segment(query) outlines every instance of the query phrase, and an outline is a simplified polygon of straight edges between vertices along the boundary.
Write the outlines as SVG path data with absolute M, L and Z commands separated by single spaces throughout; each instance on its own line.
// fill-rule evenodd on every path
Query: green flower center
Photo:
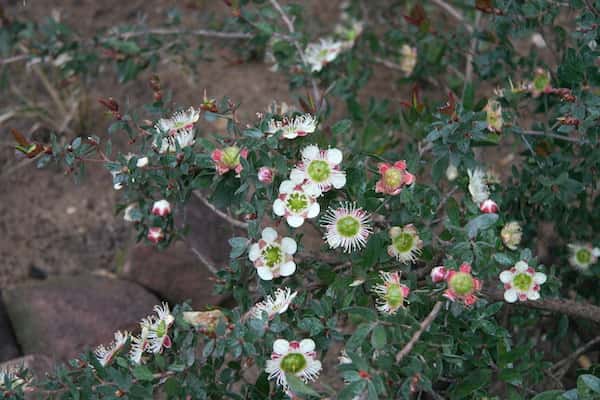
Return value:
M 287 200 L 287 208 L 293 212 L 298 213 L 305 210 L 308 206 L 308 200 L 307 196 L 301 193 L 295 192 L 290 194 Z
M 321 58 L 325 58 L 328 54 L 328 50 L 326 49 L 321 49 L 318 54 L 319 54 L 320 59 Z
M 520 273 L 514 277 L 513 281 L 513 285 L 518 289 L 521 291 L 528 291 L 531 286 L 533 279 L 530 274 Z
M 406 253 L 412 250 L 414 242 L 414 237 L 410 233 L 404 232 L 393 238 L 393 245 L 396 250 L 400 253 Z
M 394 283 L 389 286 L 385 295 L 385 300 L 389 305 L 389 306 L 393 308 L 397 308 L 401 306 L 404 301 L 404 297 L 402 289 L 400 284 Z
M 167 331 L 167 327 L 165 321 L 163 320 L 161 320 L 156 328 L 156 334 L 158 337 L 162 337 L 166 335 Z
M 329 178 L 331 171 L 329 164 L 325 161 L 321 160 L 314 160 L 310 162 L 310 163 L 307 169 L 308 174 L 311 179 L 315 182 L 320 183 L 325 181 Z
M 473 290 L 475 285 L 474 284 L 473 278 L 470 274 L 463 272 L 456 272 L 452 277 L 449 282 L 449 286 L 454 292 L 460 296 L 464 296 L 470 294 Z
M 402 171 L 396 168 L 392 167 L 393 168 L 390 168 L 384 173 L 383 178 L 385 185 L 392 188 L 395 188 L 401 185 L 402 181 L 403 175 Z
M 543 90 L 548 86 L 550 81 L 547 75 L 545 74 L 541 74 L 534 78 L 533 83 L 534 88 L 539 91 Z
M 287 373 L 291 373 L 295 374 L 303 370 L 307 364 L 305 357 L 301 354 L 297 353 L 291 353 L 284 356 L 280 363 L 280 367 L 283 371 Z
M 589 264 L 591 261 L 591 257 L 592 257 L 591 253 L 588 249 L 584 248 L 580 248 L 576 253 L 576 258 L 579 263 L 584 264 Z
M 270 269 L 281 262 L 283 257 L 282 252 L 279 246 L 269 245 L 264 249 L 262 254 L 266 264 Z
M 239 147 L 235 146 L 232 146 L 228 147 L 223 150 L 222 161 L 224 165 L 231 168 L 232 167 L 236 167 L 240 162 L 240 151 Z
M 349 238 L 355 237 L 359 233 L 360 227 L 360 221 L 356 218 L 352 216 L 344 216 L 337 221 L 336 226 L 337 231 L 342 237 Z

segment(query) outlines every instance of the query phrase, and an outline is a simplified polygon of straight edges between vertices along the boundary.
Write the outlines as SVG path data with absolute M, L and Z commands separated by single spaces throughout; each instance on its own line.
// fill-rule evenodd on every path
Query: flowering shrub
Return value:
M 139 332 L 116 332 L 114 344 L 83 355 L 46 382 L 28 382 L 20 371 L 5 374 L 1 384 L 10 399 L 32 392 L 48 397 L 149 398 L 162 391 L 170 398 L 327 398 L 350 399 L 405 398 L 588 399 L 600 397 L 600 365 L 588 361 L 584 371 L 566 374 L 599 340 L 588 335 L 600 321 L 599 295 L 595 288 L 598 275 L 600 137 L 599 57 L 596 49 L 598 10 L 594 1 L 570 2 L 580 10 L 571 15 L 554 2 L 475 1 L 475 6 L 457 6 L 438 0 L 422 5 L 388 5 L 385 12 L 374 2 L 347 2 L 337 28 L 325 37 L 315 37 L 299 7 L 273 1 L 226 1 L 241 32 L 230 37 L 250 40 L 290 80 L 292 88 L 303 88 L 299 109 L 258 110 L 256 120 L 239 121 L 234 102 L 205 98 L 180 110 L 162 98 L 158 79 L 153 79 L 154 97 L 146 120 L 114 99 L 102 101 L 114 119 L 110 132 L 127 134 L 132 142 L 130 153 L 112 155 L 109 138 L 77 137 L 64 146 L 38 144 L 19 136 L 17 149 L 44 164 L 54 159 L 72 172 L 98 156 L 113 176 L 114 189 L 122 191 L 120 208 L 140 240 L 163 249 L 183 235 L 174 210 L 185 205 L 192 195 L 206 196 L 215 207 L 228 210 L 236 225 L 247 227 L 247 236 L 230 238 L 231 260 L 216 272 L 219 293 L 232 295 L 237 305 L 231 309 L 191 310 L 188 304 L 155 307 L 155 315 L 141 321 Z M 411 88 L 395 97 L 409 99 L 397 102 L 360 97 L 375 64 L 401 72 L 397 78 Z M 228 136 L 203 134 L 200 119 L 226 119 Z M 323 245 L 317 250 L 307 248 L 305 224 L 321 233 Z M 104 44 L 125 54 L 137 43 L 125 38 Z M 549 67 L 537 53 L 551 54 L 558 64 Z M 550 223 L 556 237 L 543 236 Z M 532 47 L 522 55 L 518 45 Z M 570 349 L 565 356 L 559 344 Z

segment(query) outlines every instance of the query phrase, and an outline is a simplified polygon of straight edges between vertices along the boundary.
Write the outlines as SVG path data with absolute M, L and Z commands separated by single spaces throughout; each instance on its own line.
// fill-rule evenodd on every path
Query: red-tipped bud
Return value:
M 434 283 L 438 283 L 443 281 L 447 278 L 448 273 L 447 269 L 443 266 L 439 266 L 434 268 L 431 272 L 431 278 Z
M 262 166 L 259 170 L 258 173 L 258 180 L 263 183 L 270 184 L 273 180 L 273 171 L 271 168 Z
M 152 210 L 152 214 L 157 216 L 164 217 L 170 214 L 171 212 L 171 207 L 170 203 L 166 200 L 162 199 L 163 200 L 156 201 L 153 205 Z
M 148 229 L 147 239 L 150 241 L 155 244 L 156 244 L 163 240 L 164 238 L 164 234 L 161 227 L 152 227 Z
M 481 212 L 486 213 L 497 213 L 499 209 L 497 205 L 493 200 L 489 199 L 487 199 L 480 204 L 480 208 Z

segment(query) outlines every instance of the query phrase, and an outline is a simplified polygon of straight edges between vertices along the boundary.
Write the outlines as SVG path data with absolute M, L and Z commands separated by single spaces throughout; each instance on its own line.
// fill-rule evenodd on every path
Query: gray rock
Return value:
M 43 379 L 47 373 L 51 373 L 54 367 L 54 362 L 50 357 L 40 354 L 30 354 L 25 356 L 13 359 L 0 363 L 0 370 L 19 370 L 23 368 L 27 369 L 36 379 Z
M 17 340 L 24 354 L 36 353 L 46 355 L 63 362 L 76 356 L 86 349 L 112 340 L 114 330 L 133 330 L 141 318 L 152 313 L 153 306 L 158 303 L 158 298 L 134 282 L 84 274 L 85 275 L 54 277 L 42 282 L 29 283 L 4 290 L 2 294 Z
M 19 351 L 17 343 L 12 330 L 12 326 L 9 318 L 6 312 L 4 304 L 1 300 L 1 291 L 0 293 L 0 362 L 1 362 L 15 358 L 19 356 Z
M 152 246 L 138 245 L 133 248 L 123 268 L 122 277 L 132 280 L 147 288 L 172 303 L 180 303 L 187 300 L 191 300 L 192 306 L 197 309 L 201 309 L 207 305 L 217 305 L 223 300 L 223 296 L 213 295 L 213 289 L 214 285 L 213 274 L 183 242 L 175 242 L 168 249 L 161 251 Z

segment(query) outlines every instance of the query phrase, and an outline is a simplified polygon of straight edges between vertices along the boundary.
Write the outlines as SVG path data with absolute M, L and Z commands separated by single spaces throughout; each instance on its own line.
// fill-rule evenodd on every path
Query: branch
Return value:
M 520 306 L 558 313 L 577 318 L 580 318 L 600 323 L 600 307 L 592 304 L 570 300 L 557 298 L 549 298 L 540 300 L 519 302 L 515 304 Z M 504 301 L 503 291 L 496 289 L 487 289 L 482 292 L 490 299 L 496 301 Z
M 449 4 L 442 0 L 432 0 L 432 2 L 444 10 L 462 24 L 469 33 L 474 33 L 474 28 L 467 22 L 466 22 L 464 17 L 462 13 Z
M 171 28 L 155 28 L 146 30 L 125 32 L 114 35 L 114 36 L 125 39 L 142 36 L 150 34 L 155 35 L 178 35 L 182 34 L 227 39 L 249 39 L 254 37 L 254 34 L 246 32 L 229 32 L 209 30 L 202 29 L 194 30 L 190 30 Z
M 193 194 L 205 204 L 209 208 L 219 216 L 227 221 L 234 226 L 244 229 L 248 229 L 248 224 L 231 217 L 225 213 L 218 209 L 207 200 L 201 193 L 197 191 L 193 191 Z
M 419 340 L 424 331 L 428 329 L 429 327 L 437 317 L 442 307 L 443 302 L 439 301 L 435 303 L 433 308 L 426 318 L 420 323 L 420 327 L 413 335 L 409 341 L 396 355 L 396 363 L 400 363 L 412 350 L 414 346 Z
M 569 369 L 571 365 L 576 359 L 589 350 L 594 346 L 600 342 L 600 336 L 598 336 L 591 340 L 582 346 L 580 347 L 566 358 L 558 362 L 551 367 L 549 371 L 554 371 L 552 375 L 557 375 L 560 379 Z
M 568 136 L 564 136 L 548 132 L 539 131 L 527 130 L 523 130 L 522 134 L 534 136 L 543 136 L 552 138 L 560 140 L 567 141 L 575 143 L 582 143 L 584 142 L 580 139 L 574 138 Z
M 584 2 L 589 10 L 590 11 L 597 17 L 600 17 L 600 11 L 597 10 L 593 4 L 591 0 L 584 0 Z

